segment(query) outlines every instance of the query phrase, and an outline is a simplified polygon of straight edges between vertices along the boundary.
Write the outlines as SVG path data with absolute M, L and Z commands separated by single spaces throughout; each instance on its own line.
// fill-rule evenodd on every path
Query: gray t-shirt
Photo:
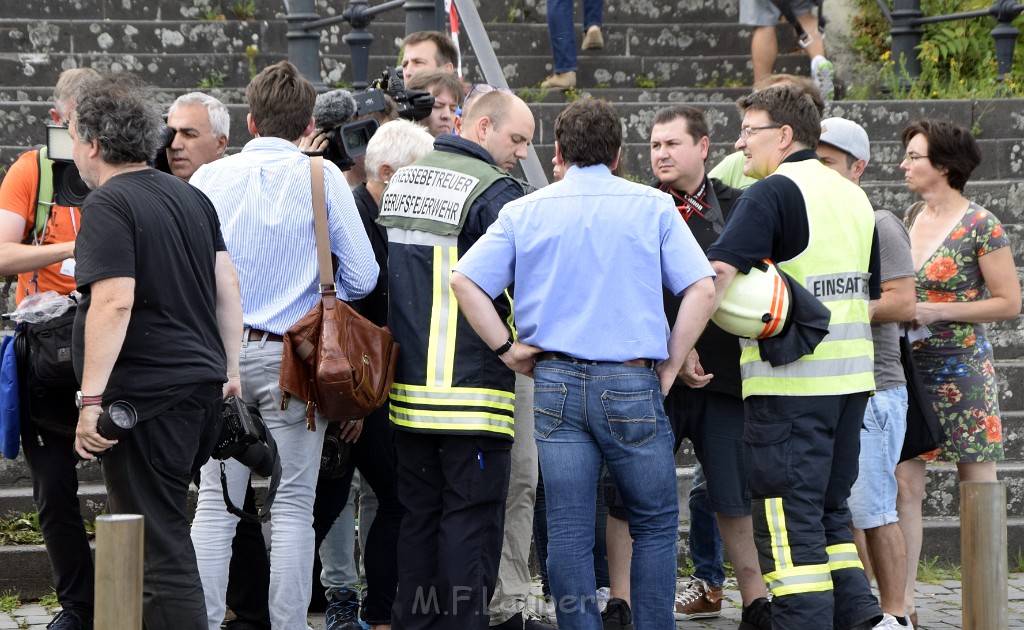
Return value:
M 908 234 L 901 221 L 890 212 L 883 210 L 875 210 L 875 219 L 880 249 L 881 282 L 915 276 L 912 260 L 910 240 Z M 871 324 L 874 348 L 874 366 L 876 390 L 885 390 L 905 384 L 905 376 L 900 359 L 899 338 L 899 324 L 895 322 L 880 324 Z

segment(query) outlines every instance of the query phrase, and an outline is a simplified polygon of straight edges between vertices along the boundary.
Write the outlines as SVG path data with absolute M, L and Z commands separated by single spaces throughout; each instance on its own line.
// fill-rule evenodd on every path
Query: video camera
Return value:
M 53 161 L 53 185 L 55 196 L 55 204 L 63 206 L 80 207 L 91 190 L 81 178 L 78 169 L 73 160 L 71 139 L 68 126 L 59 125 L 47 125 L 46 130 L 47 137 L 46 144 L 48 158 Z M 150 164 L 155 168 L 170 173 L 165 150 L 173 142 L 175 131 L 169 127 L 164 127 L 163 140 L 155 156 L 151 157 Z
M 418 90 L 406 90 L 400 68 L 389 68 L 382 72 L 381 77 L 377 78 L 366 91 L 351 95 L 350 100 L 336 94 L 345 92 L 338 90 L 319 95 L 314 111 L 314 117 L 325 132 L 328 139 L 328 147 L 323 154 L 343 171 L 349 170 L 354 164 L 354 158 L 365 154 L 367 144 L 380 125 L 375 118 L 368 118 L 347 122 L 355 118 L 361 118 L 369 114 L 389 111 L 388 97 L 393 102 L 400 117 L 414 121 L 422 120 L 430 115 L 434 104 L 434 98 L 429 92 Z

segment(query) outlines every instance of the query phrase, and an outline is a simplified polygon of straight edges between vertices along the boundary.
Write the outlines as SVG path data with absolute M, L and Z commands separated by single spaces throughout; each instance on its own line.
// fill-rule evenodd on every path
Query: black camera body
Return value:
M 257 406 L 248 405 L 235 396 L 225 399 L 221 413 L 221 431 L 212 454 L 213 458 L 221 460 L 233 458 L 245 465 L 258 475 L 267 478 L 271 476 L 274 467 L 275 453 L 268 440 L 268 434 Z

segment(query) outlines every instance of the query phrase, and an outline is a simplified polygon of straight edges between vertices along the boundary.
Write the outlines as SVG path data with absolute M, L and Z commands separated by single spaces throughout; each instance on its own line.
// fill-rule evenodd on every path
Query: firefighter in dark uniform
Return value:
M 449 274 L 459 259 L 493 223 L 504 204 L 525 194 L 521 185 L 506 172 L 524 158 L 534 130 L 534 117 L 525 102 L 508 93 L 496 91 L 479 96 L 464 113 L 459 135 L 442 135 L 435 140 L 434 151 L 394 174 L 382 198 L 379 223 L 387 228 L 389 244 L 390 327 L 401 348 L 390 404 L 390 418 L 395 427 L 398 496 L 406 510 L 399 540 L 399 589 L 392 614 L 395 629 L 458 628 L 487 628 L 487 605 L 494 588 L 501 553 L 504 512 L 513 439 L 514 373 L 506 369 L 499 356 L 507 347 L 488 348 L 466 322 L 449 287 Z M 506 294 L 494 301 L 506 321 L 511 322 L 511 303 Z
M 846 500 L 857 474 L 860 429 L 869 393 L 874 389 L 870 312 L 880 294 L 877 245 L 872 207 L 862 190 L 821 164 L 813 151 L 820 135 L 820 118 L 811 100 L 793 87 L 772 87 L 740 99 L 743 122 L 737 146 L 746 155 L 744 174 L 758 179 L 734 205 L 732 216 L 721 237 L 707 252 L 716 270 L 719 301 L 738 272 L 746 273 L 756 261 L 769 257 L 798 284 L 812 293 L 828 310 L 828 332 L 812 352 L 784 365 L 771 361 L 757 340 L 743 340 L 740 360 L 745 416 L 744 438 L 748 481 L 752 499 L 755 540 L 762 572 L 772 593 L 772 628 L 869 629 L 881 619 L 882 613 L 870 589 L 852 541 Z

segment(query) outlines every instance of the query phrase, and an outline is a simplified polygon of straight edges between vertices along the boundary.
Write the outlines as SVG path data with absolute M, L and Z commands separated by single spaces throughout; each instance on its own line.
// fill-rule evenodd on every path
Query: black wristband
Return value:
M 506 342 L 494 350 L 495 354 L 498 356 L 500 356 L 507 352 L 514 344 L 514 340 L 511 335 Z

